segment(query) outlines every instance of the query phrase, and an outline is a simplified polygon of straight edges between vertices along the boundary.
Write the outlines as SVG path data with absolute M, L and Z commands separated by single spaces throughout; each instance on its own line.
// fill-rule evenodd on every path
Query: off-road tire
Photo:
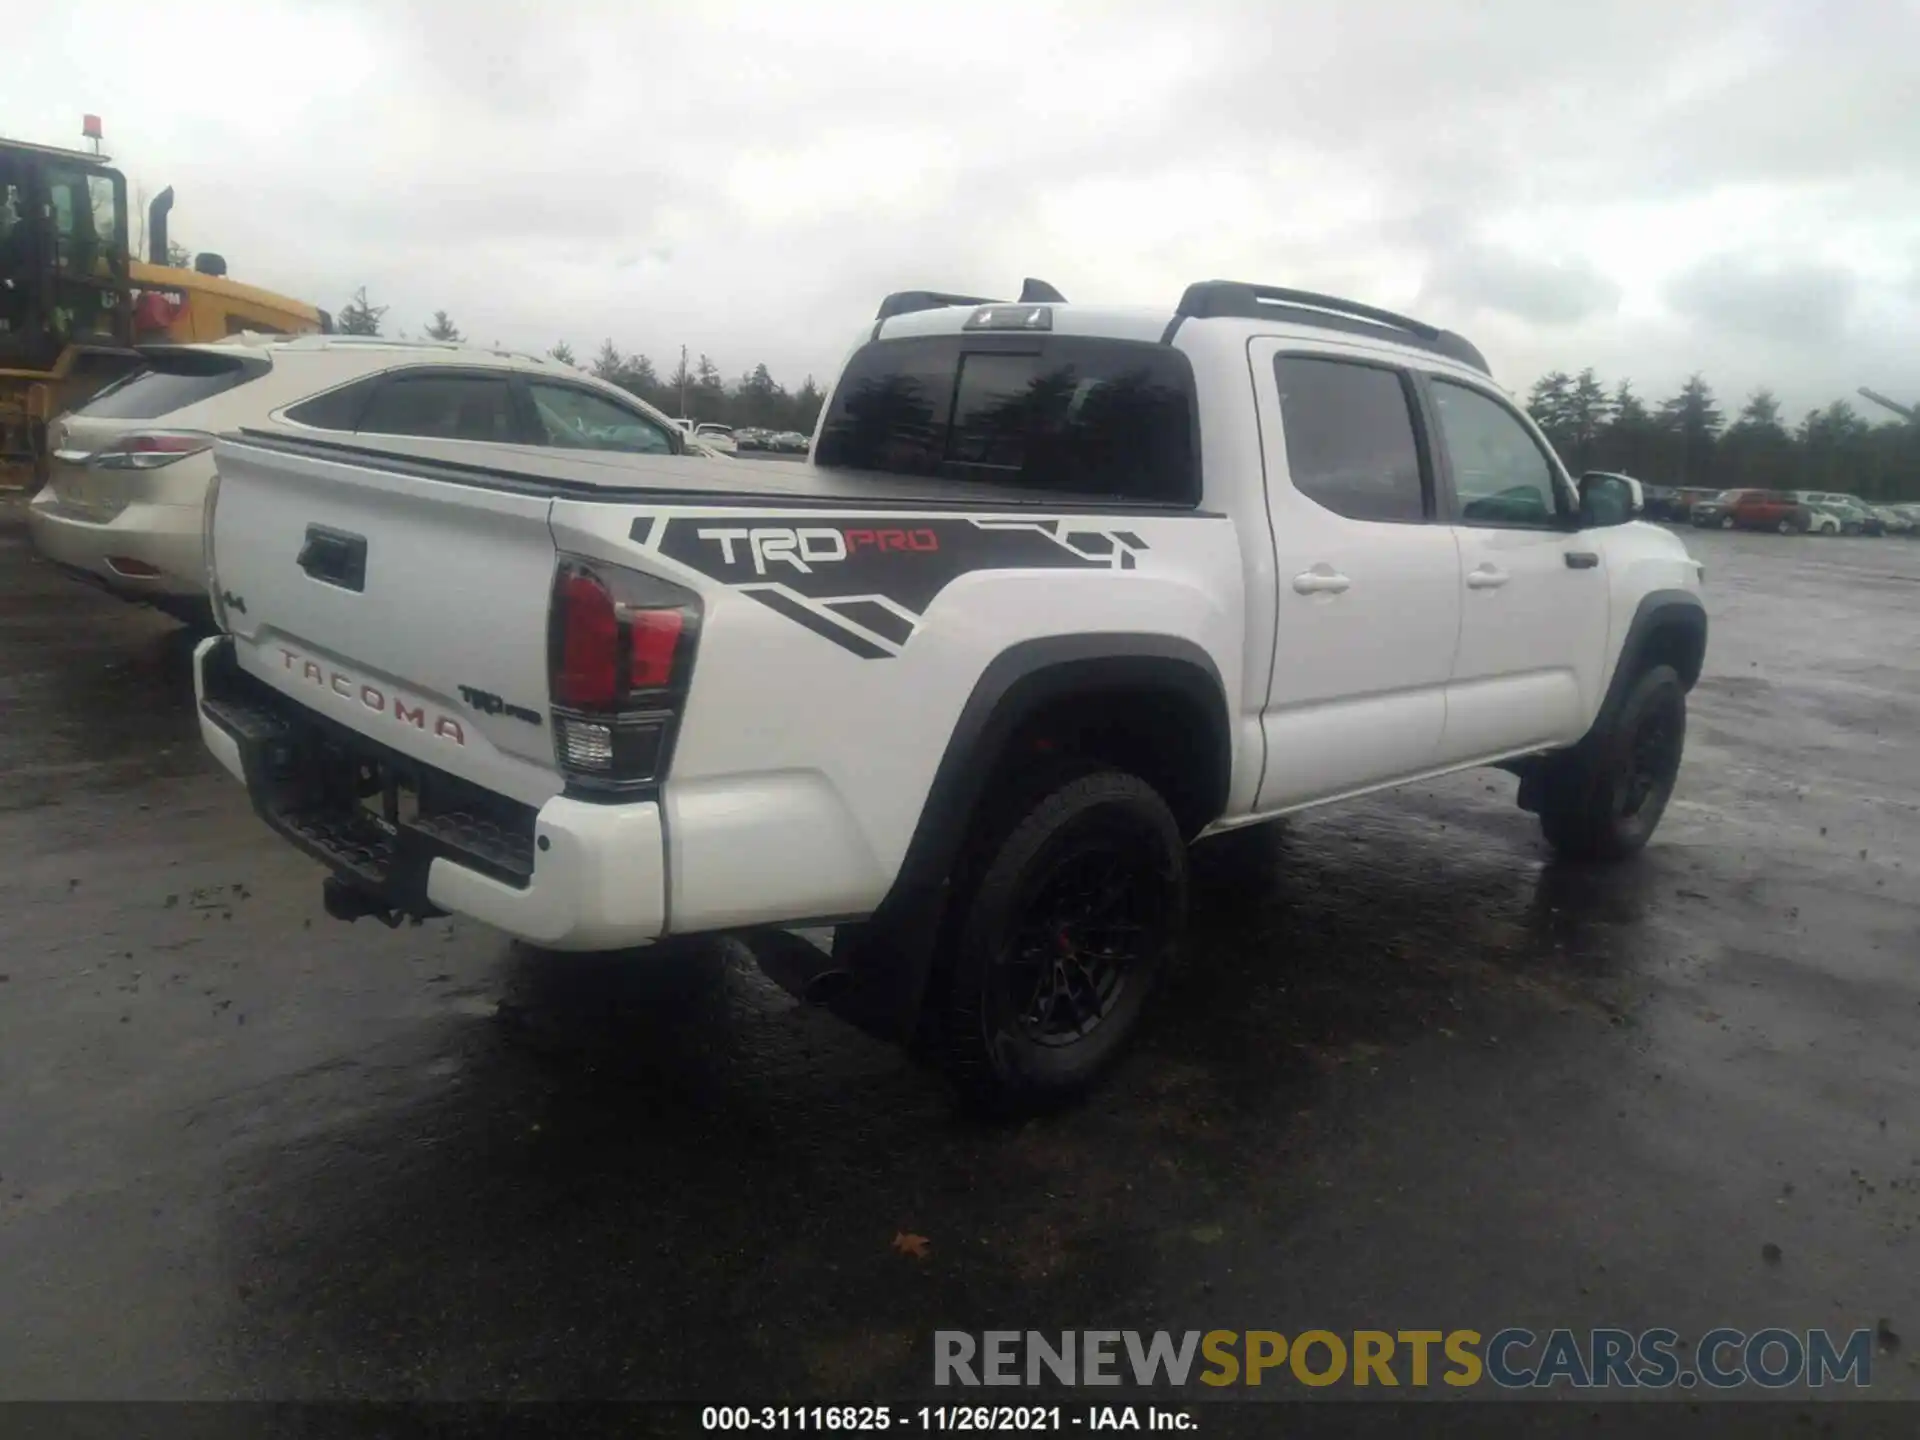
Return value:
M 1543 789 L 1540 819 L 1545 837 L 1563 860 L 1610 862 L 1626 859 L 1643 848 L 1654 833 L 1671 796 L 1684 747 L 1686 690 L 1672 666 L 1655 665 L 1636 676 L 1605 731 L 1588 737 L 1577 750 L 1560 759 Z
M 1031 780 L 983 808 L 947 910 L 929 1003 L 936 1057 L 965 1100 L 976 1109 L 1003 1116 L 1048 1108 L 1081 1093 L 1112 1065 L 1139 1027 L 1154 992 L 1175 959 L 1185 923 L 1188 883 L 1186 842 L 1168 805 L 1150 785 L 1129 773 L 1095 769 Z M 1071 866 L 1097 866 L 1109 852 L 1140 918 L 1135 953 L 1118 969 L 1122 977 L 1107 1010 L 1079 1037 L 1043 1041 L 1003 988 L 1024 989 L 1024 975 L 1038 972 L 1020 941 L 1046 928 L 1037 912 L 1047 909 L 1050 883 L 1070 889 Z M 1063 956 L 1042 962 L 1064 972 L 1084 952 L 1096 966 L 1118 946 L 1069 943 L 1070 921 L 1060 930 Z M 1090 919 L 1088 933 L 1112 933 Z

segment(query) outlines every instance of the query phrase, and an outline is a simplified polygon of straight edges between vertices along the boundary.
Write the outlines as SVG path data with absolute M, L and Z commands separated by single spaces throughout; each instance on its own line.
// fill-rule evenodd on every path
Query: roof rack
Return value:
M 1008 303 L 993 298 L 928 291 L 906 291 L 889 294 L 880 305 L 876 320 L 881 322 L 898 315 L 949 307 Z M 1023 281 L 1018 303 L 1066 303 L 1066 299 L 1056 288 L 1044 281 L 1029 277 Z
M 1175 315 L 1188 318 L 1236 317 L 1286 321 L 1388 339 L 1422 348 L 1461 362 L 1490 376 L 1490 368 L 1480 351 L 1463 336 L 1399 314 L 1338 297 L 1294 289 L 1220 280 L 1193 283 L 1182 295 Z

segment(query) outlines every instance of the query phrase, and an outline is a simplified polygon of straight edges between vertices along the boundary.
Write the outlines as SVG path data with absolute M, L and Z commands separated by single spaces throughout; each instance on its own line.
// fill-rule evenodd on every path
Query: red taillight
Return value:
M 683 612 L 678 609 L 638 611 L 631 619 L 629 657 L 630 666 L 629 683 L 632 689 L 659 689 L 671 685 L 675 658 L 683 628 Z
M 575 782 L 594 788 L 620 790 L 654 783 L 664 774 L 685 693 L 701 611 L 698 595 L 672 582 L 602 562 L 562 557 L 554 578 L 549 649 L 555 759 Z
M 614 708 L 618 690 L 619 622 L 612 596 L 596 575 L 578 568 L 560 572 L 555 587 L 555 618 L 561 642 L 552 688 L 554 703 L 573 708 L 603 710 Z

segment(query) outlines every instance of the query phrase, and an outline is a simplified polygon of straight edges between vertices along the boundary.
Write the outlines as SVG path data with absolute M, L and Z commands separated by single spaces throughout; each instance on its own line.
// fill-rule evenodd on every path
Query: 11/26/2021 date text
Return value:
M 939 1433 L 956 1432 L 992 1434 L 1022 1432 L 1126 1431 L 1191 1432 L 1198 1428 L 1188 1411 L 1147 1406 L 947 1406 L 907 1408 L 881 1405 L 815 1406 L 708 1406 L 702 1410 L 703 1431 L 776 1432 L 868 1432 Z

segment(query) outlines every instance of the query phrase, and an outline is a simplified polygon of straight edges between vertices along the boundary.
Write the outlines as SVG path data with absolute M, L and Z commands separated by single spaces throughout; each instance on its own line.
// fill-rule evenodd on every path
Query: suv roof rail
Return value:
M 1397 313 L 1342 298 L 1307 291 L 1215 279 L 1188 285 L 1176 309 L 1177 316 L 1197 319 L 1223 317 L 1274 319 L 1375 336 L 1390 332 L 1384 337 L 1411 344 L 1466 364 L 1490 377 L 1490 368 L 1480 351 L 1461 335 Z

